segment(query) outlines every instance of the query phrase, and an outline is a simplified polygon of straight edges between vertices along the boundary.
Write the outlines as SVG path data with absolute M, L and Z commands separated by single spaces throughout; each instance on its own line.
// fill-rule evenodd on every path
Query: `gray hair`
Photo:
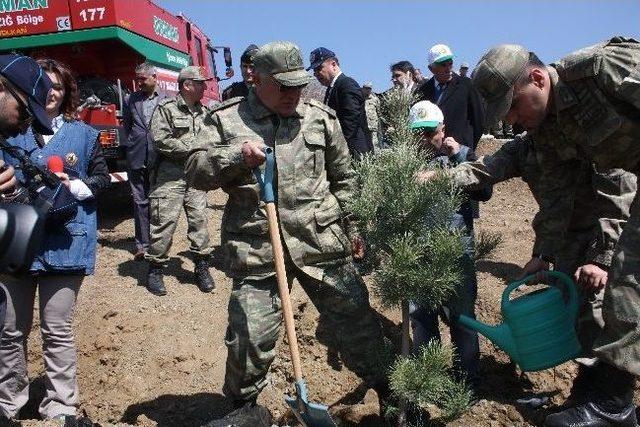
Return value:
M 147 62 L 144 62 L 135 67 L 135 73 L 138 74 L 156 75 L 156 70 L 155 66 Z

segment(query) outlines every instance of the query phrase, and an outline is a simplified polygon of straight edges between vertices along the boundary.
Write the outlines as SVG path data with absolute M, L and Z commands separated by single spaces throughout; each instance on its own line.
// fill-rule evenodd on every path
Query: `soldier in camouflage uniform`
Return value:
M 575 195 L 575 167 L 571 171 L 571 164 L 577 159 L 586 159 L 600 170 L 621 168 L 637 174 L 640 170 L 640 46 L 636 40 L 616 37 L 603 43 L 577 51 L 547 67 L 535 55 L 520 45 L 502 45 L 488 51 L 481 59 L 473 74 L 474 85 L 486 100 L 489 123 L 504 118 L 507 122 L 525 127 L 534 140 L 542 169 L 540 185 L 544 195 L 540 202 L 540 210 L 551 209 L 558 200 Z M 596 339 L 593 351 L 600 361 L 591 380 L 593 392 L 588 399 L 556 414 L 549 415 L 545 421 L 546 426 L 579 426 L 636 425 L 635 408 L 632 401 L 636 375 L 640 375 L 640 286 L 637 281 L 640 270 L 640 202 L 636 200 L 631 206 L 629 218 L 614 250 L 609 274 L 599 270 L 580 271 L 579 283 L 588 288 L 605 288 L 603 307 L 604 327 Z
M 532 224 L 535 236 L 532 258 L 524 267 L 522 277 L 542 269 L 548 269 L 552 261 L 556 270 L 572 276 L 585 270 L 602 269 L 606 271 L 610 268 L 615 245 L 629 216 L 629 210 L 637 189 L 637 180 L 635 175 L 620 169 L 615 169 L 599 174 L 593 165 L 581 159 L 572 159 L 572 167 L 578 173 L 573 175 L 576 194 L 571 197 L 565 197 L 537 213 Z M 544 188 L 540 187 L 542 171 L 532 138 L 524 134 L 506 143 L 493 155 L 483 157 L 473 162 L 464 163 L 447 172 L 458 185 L 469 190 L 476 190 L 516 177 L 521 177 L 528 185 L 536 201 L 541 205 L 545 195 Z M 572 398 L 578 398 L 585 390 L 584 385 L 588 382 L 592 372 L 590 368 L 596 361 L 591 351 L 597 334 L 604 324 L 601 313 L 603 289 L 583 289 L 583 299 L 577 331 L 586 356 L 578 359 L 580 368 L 572 393 Z M 571 211 L 571 215 L 563 214 Z
M 206 214 L 206 192 L 192 188 L 186 183 L 184 173 L 185 151 L 193 147 L 202 140 L 210 140 L 207 129 L 203 124 L 203 120 L 208 110 L 200 103 L 209 78 L 205 76 L 202 67 L 187 66 L 178 75 L 179 91 L 178 96 L 160 101 L 152 116 L 150 127 L 158 154 L 157 178 L 150 192 L 150 245 L 145 257 L 149 264 L 147 288 L 151 293 L 161 296 L 166 294 L 162 271 L 169 258 L 169 252 L 181 210 L 184 208 L 188 224 L 188 238 L 195 265 L 194 272 L 197 285 L 202 292 L 211 292 L 215 286 L 209 270 L 209 257 L 212 250 L 209 237 Z
M 233 83 L 222 92 L 222 100 L 225 101 L 234 97 L 245 97 L 248 95 L 249 89 L 253 84 L 253 71 L 254 69 L 252 56 L 255 54 L 258 48 L 255 44 L 250 44 L 243 53 L 241 57 L 241 73 L 244 81 Z
M 365 110 L 367 122 L 367 130 L 368 136 L 371 140 L 375 151 L 380 148 L 381 148 L 379 135 L 380 127 L 380 101 L 377 95 L 372 92 L 372 82 L 366 82 L 363 86 L 363 95 L 365 99 Z
M 273 147 L 276 161 L 277 206 L 289 280 L 297 279 L 332 331 L 345 365 L 375 387 L 385 388 L 385 345 L 380 325 L 370 306 L 366 287 L 352 263 L 352 255 L 362 257 L 364 250 L 363 242 L 349 222 L 345 205 L 356 189 L 355 176 L 346 142 L 334 110 L 315 100 L 300 102 L 300 96 L 311 77 L 305 72 L 299 48 L 290 42 L 272 42 L 261 47 L 255 55 L 255 86 L 246 98 L 235 98 L 215 108 L 207 120 L 214 136 L 192 150 L 186 165 L 187 180 L 199 189 L 222 188 L 229 196 L 222 222 L 222 236 L 227 274 L 233 278 L 233 288 L 229 304 L 229 324 L 225 340 L 228 353 L 224 392 L 240 408 L 222 421 L 223 425 L 232 424 L 236 418 L 259 410 L 254 400 L 267 383 L 266 375 L 275 355 L 275 347 L 282 322 L 281 311 L 264 203 L 260 201 L 260 189 L 252 173 L 265 159 L 264 146 Z

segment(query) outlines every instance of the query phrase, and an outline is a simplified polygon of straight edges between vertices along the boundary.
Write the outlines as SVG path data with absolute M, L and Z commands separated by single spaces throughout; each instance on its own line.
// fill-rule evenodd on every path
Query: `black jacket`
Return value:
M 249 88 L 245 82 L 241 81 L 242 82 L 236 82 L 232 84 L 228 87 L 222 92 L 222 100 L 225 101 L 231 98 L 240 96 L 244 97 L 248 96 Z
M 333 88 L 328 88 L 325 97 L 325 104 L 335 110 L 352 157 L 373 151 L 372 141 L 367 136 L 366 130 L 367 128 L 364 98 L 361 88 L 355 80 L 342 73 L 336 80 Z
M 443 112 L 446 136 L 451 136 L 459 142 L 475 150 L 484 128 L 484 109 L 480 95 L 473 86 L 469 78 L 460 76 L 454 73 L 453 78 L 449 83 L 438 104 L 435 95 L 434 77 L 423 83 L 417 91 L 419 100 L 427 100 L 437 104 Z
M 125 101 L 123 108 L 123 125 L 127 137 L 122 145 L 126 147 L 126 152 L 127 162 L 130 169 L 154 168 L 157 158 L 157 153 L 155 152 L 153 138 L 150 131 L 143 114 L 143 101 L 145 97 L 144 92 L 140 91 L 135 91 Z M 158 92 L 159 101 L 167 97 L 166 93 Z

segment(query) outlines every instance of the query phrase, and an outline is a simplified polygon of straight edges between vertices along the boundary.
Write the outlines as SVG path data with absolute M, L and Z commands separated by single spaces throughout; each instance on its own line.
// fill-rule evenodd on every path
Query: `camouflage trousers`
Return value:
M 604 327 L 596 340 L 594 351 L 598 358 L 636 376 L 640 376 L 640 286 L 638 282 L 640 274 L 640 202 L 637 196 L 630 209 L 630 216 L 621 235 L 615 250 L 607 284 L 604 295 L 603 308 Z
M 579 311 L 576 328 L 579 341 L 583 350 L 582 356 L 574 361 L 584 365 L 591 366 L 597 363 L 597 359 L 593 352 L 593 346 L 596 338 L 601 331 L 604 325 L 604 321 L 602 317 L 602 307 L 604 292 L 604 288 L 598 292 L 588 291 L 584 291 L 581 286 L 578 286 L 580 301 Z M 589 245 L 591 239 L 592 233 L 586 233 L 579 235 L 572 235 L 570 232 L 562 249 L 557 254 L 554 269 L 566 274 L 572 279 L 577 268 L 584 264 L 585 258 Z
M 207 200 L 205 191 L 197 190 L 189 187 L 183 178 L 159 183 L 154 186 L 149 196 L 150 224 L 150 244 L 145 259 L 153 263 L 163 264 L 169 260 L 169 251 L 173 241 L 173 236 L 182 210 L 183 208 L 186 215 L 188 226 L 187 237 L 190 243 L 190 252 L 197 256 L 208 256 L 212 250 L 209 237 L 206 213 Z
M 381 326 L 369 303 L 367 287 L 352 263 L 325 267 L 322 281 L 312 278 L 296 267 L 289 265 L 286 270 L 290 285 L 295 277 L 320 313 L 319 327 L 332 333 L 326 345 L 336 347 L 344 364 L 371 385 L 376 385 L 385 380 L 387 367 L 391 361 L 391 353 L 383 337 Z M 228 307 L 229 323 L 225 339 L 228 350 L 224 388 L 225 395 L 237 401 L 254 399 L 267 384 L 267 372 L 276 355 L 275 349 L 282 323 L 281 305 L 275 275 L 259 280 L 235 279 Z

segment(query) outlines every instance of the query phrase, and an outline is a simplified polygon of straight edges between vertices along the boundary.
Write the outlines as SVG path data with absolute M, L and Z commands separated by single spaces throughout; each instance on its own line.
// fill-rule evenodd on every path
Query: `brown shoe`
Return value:
M 142 249 L 139 249 L 134 255 L 134 260 L 137 261 L 143 261 L 146 253 L 146 251 Z

